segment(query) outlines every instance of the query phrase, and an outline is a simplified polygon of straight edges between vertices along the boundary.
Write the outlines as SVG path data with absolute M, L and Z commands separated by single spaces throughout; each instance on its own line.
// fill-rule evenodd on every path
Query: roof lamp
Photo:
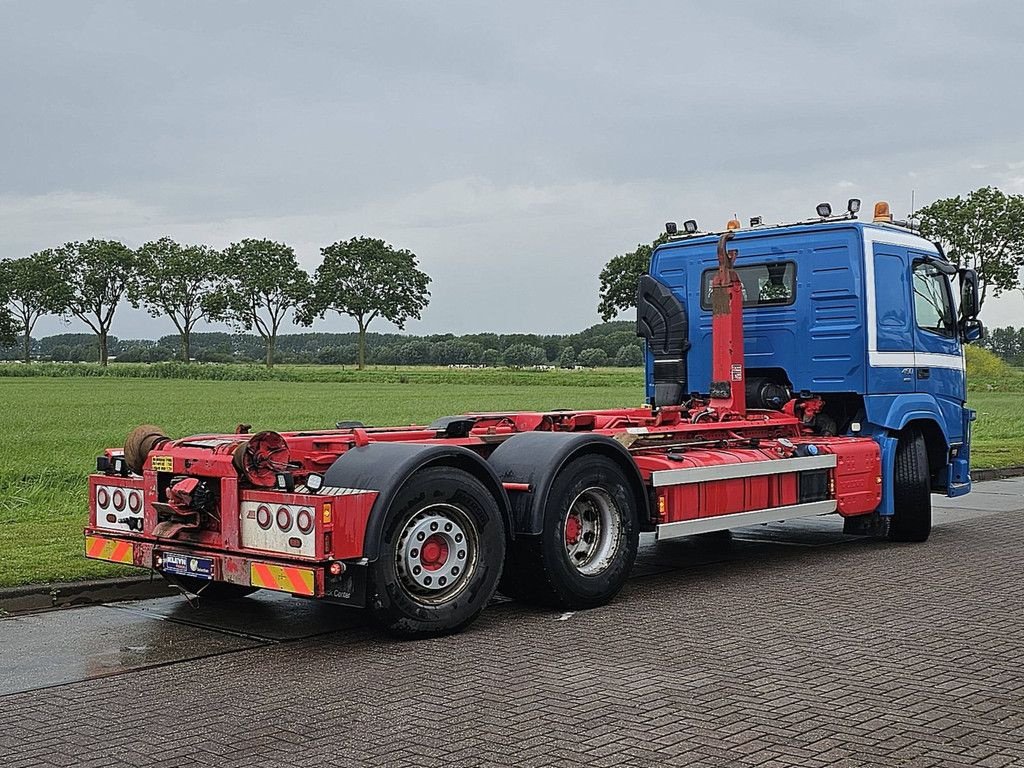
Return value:
M 697 220 L 692 219 L 690 220 L 686 220 L 683 225 L 684 231 L 688 234 L 695 234 L 698 230 Z
M 832 209 L 830 203 L 826 202 L 822 202 L 817 205 L 816 210 L 819 217 L 824 218 L 828 218 L 832 213 Z

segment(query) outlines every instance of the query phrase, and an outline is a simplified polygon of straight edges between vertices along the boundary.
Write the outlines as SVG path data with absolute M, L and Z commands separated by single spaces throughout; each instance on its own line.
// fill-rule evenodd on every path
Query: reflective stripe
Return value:
M 130 565 L 134 564 L 134 548 L 131 542 L 108 539 L 96 536 L 86 536 L 86 556 L 91 559 L 97 559 Z
M 315 581 L 314 572 L 309 569 L 278 565 L 267 563 L 250 563 L 250 584 L 257 587 L 305 595 L 313 595 L 315 591 Z

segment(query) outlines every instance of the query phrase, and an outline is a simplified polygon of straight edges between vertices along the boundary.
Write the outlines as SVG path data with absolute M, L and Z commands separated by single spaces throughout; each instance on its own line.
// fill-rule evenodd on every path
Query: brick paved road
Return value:
M 0 765 L 199 765 L 380 766 L 560 765 L 985 766 L 1024 765 L 1024 519 L 1019 510 L 1024 481 L 993 483 L 964 503 L 990 512 L 984 517 L 948 513 L 926 545 L 894 545 L 845 539 L 832 528 L 796 526 L 776 544 L 738 540 L 726 559 L 694 567 L 692 543 L 658 547 L 613 605 L 567 616 L 508 603 L 492 607 L 472 629 L 460 636 L 416 643 L 385 641 L 361 625 L 316 637 L 231 650 L 215 656 L 0 697 Z

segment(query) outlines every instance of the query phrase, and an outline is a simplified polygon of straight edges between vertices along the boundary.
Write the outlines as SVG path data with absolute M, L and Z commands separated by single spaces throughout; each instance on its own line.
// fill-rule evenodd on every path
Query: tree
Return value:
M 524 343 L 517 343 L 508 347 L 504 353 L 504 359 L 506 364 L 513 367 L 526 367 L 542 365 L 547 362 L 546 356 L 543 348 L 538 346 L 531 345 Z
M 10 315 L 16 322 L 23 336 L 23 359 L 27 364 L 31 359 L 31 334 L 36 323 L 41 316 L 48 314 L 62 314 L 67 308 L 71 299 L 71 289 L 60 268 L 60 260 L 53 250 L 45 250 L 26 257 L 0 263 L 0 281 L 6 288 L 6 303 Z
M 607 355 L 603 349 L 595 348 L 588 348 L 581 351 L 577 359 L 578 364 L 585 367 L 600 367 L 606 365 L 607 361 Z
M 138 250 L 138 278 L 131 290 L 134 299 L 141 302 L 152 317 L 169 316 L 179 334 L 182 360 L 187 364 L 191 356 L 191 334 L 196 324 L 206 316 L 210 297 L 215 293 L 218 282 L 216 275 L 218 254 L 206 245 L 182 245 L 166 237 L 145 244 Z
M 71 292 L 65 313 L 78 318 L 87 324 L 96 336 L 98 347 L 98 362 L 105 367 L 108 361 L 108 338 L 115 311 L 127 293 L 136 273 L 136 254 L 119 241 L 91 239 L 83 243 L 72 242 L 54 250 L 60 261 L 60 270 Z
M 227 247 L 219 257 L 217 271 L 219 287 L 204 300 L 204 309 L 209 319 L 222 320 L 242 330 L 256 330 L 264 342 L 266 367 L 273 368 L 276 341 L 278 332 L 288 313 L 310 297 L 310 285 L 308 275 L 300 268 L 293 250 L 290 246 L 267 239 L 245 239 Z
M 614 256 L 605 266 L 600 273 L 600 286 L 598 311 L 602 319 L 607 322 L 623 311 L 635 307 L 638 284 L 641 276 L 647 273 L 654 248 L 668 240 L 667 233 L 662 233 L 651 245 L 639 244 L 635 251 Z
M 380 316 L 402 329 L 408 319 L 418 319 L 429 302 L 429 276 L 418 268 L 416 256 L 406 249 L 395 249 L 380 239 L 357 237 L 346 241 L 340 241 L 322 249 L 323 261 L 315 272 L 312 294 L 299 315 L 300 321 L 309 324 L 314 317 L 321 317 L 329 310 L 355 318 L 358 329 L 358 369 L 364 369 L 366 332 L 370 323 Z
M 570 345 L 563 348 L 559 357 L 559 367 L 567 369 L 571 369 L 575 367 L 576 363 L 576 352 L 573 346 Z
M 984 187 L 971 192 L 965 199 L 959 196 L 936 201 L 916 212 L 922 235 L 937 241 L 942 245 L 948 257 L 962 267 L 974 268 L 978 273 L 980 285 L 979 306 L 983 305 L 989 289 L 997 296 L 1004 290 L 1018 287 L 1018 274 L 1024 263 L 1024 195 L 1008 195 L 993 187 Z
M 621 367 L 638 367 L 644 365 L 644 359 L 642 349 L 635 343 L 621 346 L 618 350 L 615 359 L 615 365 Z

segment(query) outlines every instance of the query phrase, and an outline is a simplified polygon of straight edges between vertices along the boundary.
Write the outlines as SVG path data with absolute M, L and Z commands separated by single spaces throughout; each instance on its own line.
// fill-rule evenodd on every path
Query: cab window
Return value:
M 780 262 L 778 263 L 740 266 L 735 268 L 741 283 L 744 308 L 763 306 L 777 306 L 794 304 L 795 299 L 795 262 Z M 702 277 L 701 306 L 707 311 L 711 306 L 711 297 L 712 281 L 718 269 L 704 270 Z
M 920 261 L 913 267 L 913 285 L 916 322 L 921 329 L 946 336 L 954 336 L 955 325 L 948 279 L 933 266 Z

